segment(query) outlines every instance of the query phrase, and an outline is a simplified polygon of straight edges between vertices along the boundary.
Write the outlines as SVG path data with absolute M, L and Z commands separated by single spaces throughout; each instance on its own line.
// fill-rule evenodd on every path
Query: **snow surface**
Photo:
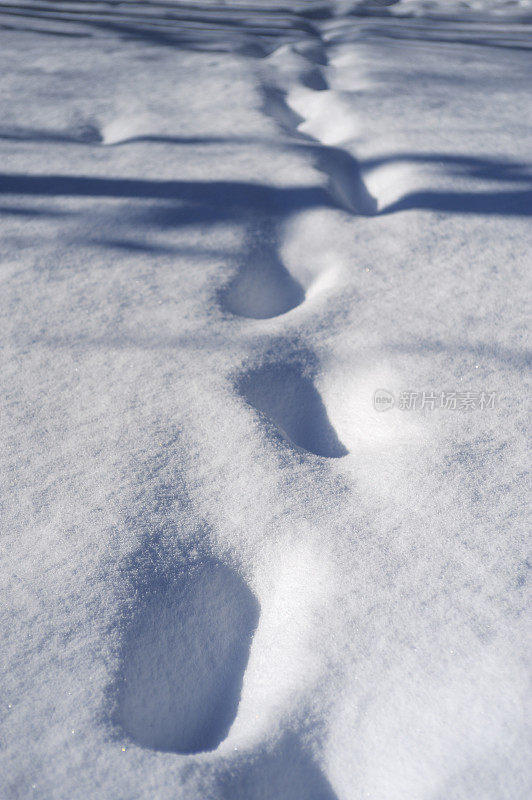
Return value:
M 526 710 L 530 632 L 526 621 L 527 541 L 527 295 L 530 289 L 532 7 L 529 0 L 347 2 L 68 2 L 28 0 L 0 6 L 2 109 L 0 121 L 2 540 L 0 799 L 5 800 L 523 800 L 531 796 L 530 731 Z M 439 408 L 440 392 L 476 393 L 477 408 Z M 401 409 L 402 391 L 437 395 L 435 408 Z M 397 403 L 385 413 L 373 407 L 376 390 L 392 392 Z M 495 393 L 496 403 L 479 408 L 481 392 Z

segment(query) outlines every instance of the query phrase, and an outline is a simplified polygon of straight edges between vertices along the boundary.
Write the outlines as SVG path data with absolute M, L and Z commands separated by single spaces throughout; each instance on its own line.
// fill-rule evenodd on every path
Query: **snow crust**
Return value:
M 2 544 L 0 798 L 20 800 L 523 800 L 530 795 L 526 587 L 529 574 L 527 487 L 528 308 L 532 199 L 530 2 L 243 2 L 28 2 L 0 6 L 2 110 L 0 122 Z M 394 406 L 381 411 L 375 398 L 393 395 Z M 441 393 L 458 403 L 441 407 Z

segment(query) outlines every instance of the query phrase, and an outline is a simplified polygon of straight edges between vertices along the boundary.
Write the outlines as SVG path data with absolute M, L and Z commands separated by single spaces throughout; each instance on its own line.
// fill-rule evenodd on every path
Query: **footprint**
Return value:
M 238 381 L 237 388 L 243 398 L 252 406 L 271 420 L 290 442 L 316 455 L 331 458 L 340 458 L 349 452 L 339 440 L 329 420 L 326 409 L 311 379 L 301 366 L 290 364 L 269 365 L 249 372 Z
M 327 82 L 325 79 L 321 70 L 316 68 L 317 69 L 310 69 L 300 76 L 300 81 L 303 86 L 314 91 L 326 91 L 329 87 Z
M 301 304 L 305 298 L 305 292 L 301 285 L 292 277 L 279 258 L 275 233 L 271 226 L 266 226 L 261 229 L 260 235 L 256 236 L 243 257 L 243 265 L 234 279 L 219 293 L 219 301 L 222 308 L 236 315 L 256 319 L 266 319 L 281 315 Z
M 316 160 L 316 167 L 330 179 L 328 188 L 331 195 L 342 207 L 356 214 L 363 216 L 374 216 L 377 212 L 377 201 L 369 191 L 361 172 L 359 165 L 355 158 L 342 148 L 329 146 L 319 146 L 315 148 Z
M 306 58 L 304 54 L 299 52 L 294 45 L 282 45 L 269 57 L 268 61 L 276 76 L 274 80 L 274 87 L 278 85 L 285 89 L 289 88 L 295 83 L 300 83 L 310 89 L 321 91 L 329 88 L 323 72 L 323 67 L 317 64 L 311 59 Z
M 360 124 L 354 113 L 348 98 L 348 94 L 329 89 L 317 92 L 300 85 L 296 85 L 287 93 L 286 100 L 287 104 L 292 111 L 304 120 L 298 127 L 298 131 L 326 145 L 341 145 L 355 138 L 360 132 Z
M 178 575 L 160 578 L 156 569 L 139 592 L 140 596 L 125 634 L 121 654 L 120 678 L 115 686 L 116 706 L 115 721 L 125 734 L 138 745 L 161 751 L 187 754 L 215 749 L 226 736 L 235 717 L 252 637 L 258 621 L 259 611 L 257 600 L 244 582 L 235 571 L 218 561 L 206 559 Z
M 262 88 L 262 109 L 264 113 L 275 121 L 280 128 L 291 135 L 298 135 L 299 127 L 305 122 L 305 118 L 289 105 L 287 99 L 288 94 L 286 90 L 280 87 L 271 85 L 264 85 Z
M 310 62 L 323 67 L 328 65 L 328 58 L 325 47 L 321 41 L 314 38 L 298 42 L 293 45 L 294 50 Z

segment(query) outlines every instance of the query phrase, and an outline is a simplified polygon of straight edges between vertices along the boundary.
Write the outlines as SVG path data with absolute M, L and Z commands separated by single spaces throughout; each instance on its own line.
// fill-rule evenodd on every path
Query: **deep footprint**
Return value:
M 279 258 L 274 232 L 266 229 L 261 237 L 252 243 L 243 258 L 243 265 L 234 279 L 220 292 L 219 299 L 222 308 L 236 315 L 254 319 L 268 319 L 283 314 L 300 305 L 305 298 L 305 293 L 301 285 L 292 277 Z
M 316 167 L 329 178 L 329 190 L 331 194 L 343 208 L 362 216 L 374 216 L 377 212 L 377 201 L 370 193 L 365 183 L 359 166 L 356 160 L 344 149 L 337 147 L 318 145 L 314 151 L 316 158 Z
M 205 560 L 183 574 L 162 580 L 157 576 L 142 589 L 142 595 L 125 634 L 121 655 L 120 679 L 117 688 L 117 709 L 115 721 L 127 736 L 139 745 L 161 751 L 189 754 L 215 749 L 226 736 L 236 715 L 244 672 L 247 664 L 252 637 L 258 621 L 259 610 L 257 600 L 237 573 L 220 562 Z
M 347 455 L 348 451 L 339 440 L 332 426 L 321 398 L 312 381 L 299 366 L 290 364 L 268 366 L 249 372 L 238 381 L 237 388 L 241 395 L 249 404 L 268 417 L 292 443 L 316 455 L 331 458 L 337 458 Z

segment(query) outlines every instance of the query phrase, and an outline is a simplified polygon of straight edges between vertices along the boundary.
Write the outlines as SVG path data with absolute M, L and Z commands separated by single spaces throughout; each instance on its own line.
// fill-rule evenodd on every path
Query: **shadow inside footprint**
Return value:
M 262 86 L 263 101 L 262 108 L 263 113 L 275 120 L 282 129 L 291 134 L 296 133 L 299 125 L 305 120 L 299 114 L 288 105 L 286 98 L 287 92 L 281 88 L 269 85 Z
M 363 216 L 374 216 L 377 212 L 378 208 L 376 199 L 371 195 L 365 184 L 361 170 L 356 160 L 346 151 L 339 147 L 325 146 L 320 146 L 314 149 L 316 167 L 329 178 L 329 189 L 332 195 L 341 206 L 356 214 Z
M 190 568 L 187 573 L 170 578 L 147 580 L 125 635 L 121 655 L 121 670 L 116 693 L 117 703 L 115 720 L 125 733 L 139 745 L 166 752 L 193 753 L 215 749 L 226 736 L 235 717 L 252 638 L 258 619 L 258 603 L 244 581 L 230 568 L 216 561 L 205 561 Z
M 301 304 L 305 298 L 304 290 L 298 282 L 292 277 L 279 258 L 273 230 L 266 228 L 259 239 L 252 244 L 244 256 L 244 263 L 237 275 L 220 293 L 219 298 L 222 307 L 233 314 L 254 319 L 268 319 L 285 313 Z
M 249 372 L 238 381 L 237 388 L 239 392 L 246 401 L 269 418 L 292 443 L 319 456 L 334 458 L 345 456 L 348 452 L 337 436 L 330 422 L 323 402 L 311 379 L 304 374 L 301 369 L 293 364 L 267 366 Z

